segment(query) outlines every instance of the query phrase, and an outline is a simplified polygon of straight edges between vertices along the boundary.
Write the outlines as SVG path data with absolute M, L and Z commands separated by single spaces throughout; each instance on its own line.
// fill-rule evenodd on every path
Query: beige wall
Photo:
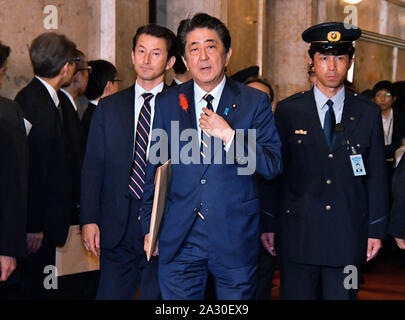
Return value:
M 8 63 L 8 70 L 0 90 L 0 95 L 13 99 L 18 91 L 30 81 L 33 76 L 32 68 L 29 59 L 28 47 L 33 39 L 42 33 L 50 30 L 45 29 L 43 24 L 44 20 L 47 15 L 43 13 L 43 9 L 46 5 L 51 4 L 56 6 L 58 10 L 58 27 L 57 32 L 63 33 L 69 38 L 76 43 L 79 49 L 86 53 L 88 50 L 88 38 L 87 31 L 89 19 L 88 12 L 87 1 L 81 0 L 54 0 L 50 1 L 0 0 L 0 19 L 1 23 L 0 32 L 0 40 L 7 45 L 11 47 L 12 51 Z
M 343 0 L 261 0 L 194 0 L 166 0 L 166 15 L 167 27 L 175 31 L 180 20 L 191 16 L 197 12 L 206 12 L 219 18 L 228 25 L 232 36 L 233 55 L 227 73 L 232 74 L 242 69 L 260 62 L 259 41 L 263 31 L 263 76 L 269 80 L 275 89 L 277 101 L 298 91 L 309 89 L 307 74 L 307 54 L 308 44 L 302 41 L 301 34 L 306 28 L 316 23 L 335 20 L 342 21 L 345 17 Z M 43 8 L 48 4 L 56 5 L 58 9 L 58 32 L 64 33 L 75 42 L 81 50 L 87 54 L 90 59 L 104 58 L 117 65 L 120 76 L 123 80 L 122 87 L 130 85 L 135 77 L 130 57 L 133 36 L 138 27 L 148 22 L 149 0 L 142 0 L 0 0 L 0 40 L 12 48 L 8 69 L 0 95 L 12 98 L 33 77 L 28 55 L 28 48 L 33 38 L 46 31 L 42 23 L 47 15 L 43 13 Z M 359 15 L 358 23 L 361 28 L 371 31 L 405 39 L 405 8 L 384 0 L 364 0 L 357 6 Z M 386 74 L 397 74 L 397 80 L 404 80 L 404 51 L 399 49 L 397 63 L 397 72 L 393 72 L 384 59 L 392 59 L 392 54 L 382 52 L 393 49 L 366 49 L 374 47 L 365 41 L 363 46 L 359 41 L 358 52 L 354 78 L 360 89 L 367 86 L 366 81 L 371 82 Z M 371 76 L 368 70 L 382 67 L 384 71 L 375 71 Z M 258 27 L 259 21 L 263 21 L 265 26 L 262 30 Z M 264 4 L 265 11 L 261 13 L 259 3 Z

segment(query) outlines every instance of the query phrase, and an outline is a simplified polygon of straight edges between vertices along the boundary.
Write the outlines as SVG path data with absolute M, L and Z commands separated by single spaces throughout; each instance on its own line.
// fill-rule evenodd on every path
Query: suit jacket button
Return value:
M 326 207 L 325 207 L 327 211 L 330 211 L 331 210 L 331 206 L 330 205 L 326 205 Z
M 302 140 L 300 139 L 296 141 L 298 142 L 296 143 L 301 144 L 302 142 Z
M 289 214 L 290 212 L 290 210 L 286 210 L 286 213 Z
M 206 180 L 205 179 L 201 179 L 200 182 L 202 185 L 206 184 Z
M 333 154 L 329 154 L 328 157 L 332 159 L 334 157 Z
M 327 179 L 326 182 L 329 186 L 332 182 L 332 180 L 331 179 Z

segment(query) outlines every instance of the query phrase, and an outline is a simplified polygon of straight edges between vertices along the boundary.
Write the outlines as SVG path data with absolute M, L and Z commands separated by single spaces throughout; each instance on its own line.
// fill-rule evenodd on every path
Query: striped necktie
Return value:
M 153 94 L 149 93 L 145 93 L 141 95 L 144 99 L 144 103 L 141 109 L 136 129 L 135 146 L 134 159 L 131 166 L 131 169 L 129 185 L 129 193 L 137 199 L 141 199 L 144 191 L 143 190 L 145 182 L 146 170 L 146 155 L 149 138 L 149 135 L 151 123 L 151 110 L 150 101 L 153 97 Z
M 332 149 L 334 142 L 335 138 L 335 134 L 336 120 L 333 108 L 333 101 L 329 99 L 326 103 L 327 104 L 329 108 L 325 115 L 324 126 L 324 131 L 326 139 L 330 149 Z
M 209 159 L 207 159 L 207 155 L 209 157 L 211 152 L 210 148 L 211 142 L 211 136 L 203 130 L 201 130 L 201 145 L 200 152 L 202 163 L 206 163 Z M 213 111 L 212 101 L 214 98 L 213 96 L 207 93 L 203 98 L 207 103 L 206 107 L 210 110 Z

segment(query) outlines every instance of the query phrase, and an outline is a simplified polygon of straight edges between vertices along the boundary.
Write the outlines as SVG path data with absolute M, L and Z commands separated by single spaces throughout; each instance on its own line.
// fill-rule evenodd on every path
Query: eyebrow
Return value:
M 202 42 L 204 43 L 214 43 L 218 42 L 214 39 L 207 39 Z M 196 42 L 191 42 L 191 46 L 192 46 L 199 43 L 199 41 L 194 41 Z
M 140 48 L 147 49 L 147 47 L 146 47 L 141 44 L 139 44 L 138 49 Z M 162 49 L 160 48 L 154 48 L 150 50 L 153 51 L 157 51 L 155 50 L 162 51 Z

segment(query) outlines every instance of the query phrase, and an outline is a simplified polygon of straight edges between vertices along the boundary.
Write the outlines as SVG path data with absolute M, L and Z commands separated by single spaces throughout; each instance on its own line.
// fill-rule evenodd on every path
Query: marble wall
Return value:
M 271 83 L 275 89 L 277 101 L 298 91 L 309 89 L 307 74 L 308 45 L 300 39 L 302 32 L 312 24 L 328 21 L 343 21 L 346 15 L 344 9 L 346 3 L 342 0 L 157 0 L 157 19 L 175 32 L 179 21 L 198 12 L 206 12 L 219 18 L 228 25 L 232 36 L 233 53 L 228 70 L 229 75 L 255 64 L 262 64 L 262 73 Z M 28 55 L 28 48 L 33 38 L 45 31 L 44 19 L 49 15 L 43 12 L 45 5 L 55 5 L 58 10 L 58 32 L 64 33 L 75 42 L 82 51 L 91 59 L 104 58 L 117 65 L 120 76 L 123 80 L 122 87 L 128 86 L 134 81 L 135 75 L 130 57 L 132 46 L 132 38 L 139 26 L 148 23 L 149 15 L 149 0 L 0 0 L 0 40 L 12 48 L 7 73 L 0 91 L 0 95 L 12 98 L 33 77 Z M 367 88 L 369 84 L 382 76 L 395 75 L 397 80 L 405 80 L 404 57 L 404 50 L 398 50 L 396 63 L 389 64 L 394 58 L 393 51 L 365 41 L 359 41 L 354 74 L 354 82 L 361 88 Z M 363 29 L 399 38 L 405 40 L 405 7 L 397 5 L 394 0 L 364 0 L 356 6 L 358 13 L 358 25 Z M 376 70 L 377 65 L 382 66 L 383 71 Z

